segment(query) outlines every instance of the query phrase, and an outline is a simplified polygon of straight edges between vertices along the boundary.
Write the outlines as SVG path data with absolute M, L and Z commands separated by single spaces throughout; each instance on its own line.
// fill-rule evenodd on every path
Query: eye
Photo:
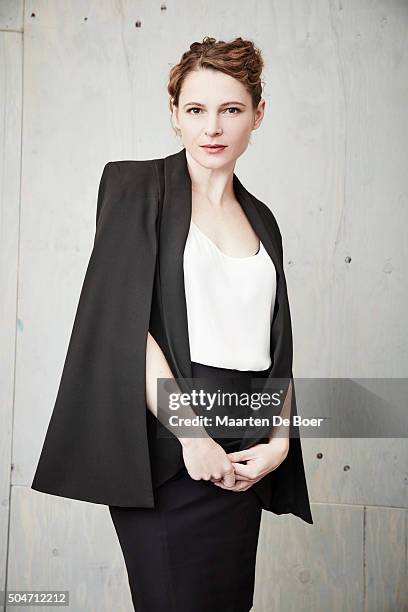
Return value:
M 237 111 L 239 112 L 237 113 L 227 113 L 230 114 L 238 114 L 242 111 L 239 108 L 235 107 L 229 107 L 225 110 L 232 110 L 230 109 Z
M 188 115 L 189 114 L 191 114 L 195 115 L 199 114 L 199 112 L 197 113 L 195 112 L 191 113 L 191 111 L 202 111 L 203 109 L 196 107 L 192 107 L 187 110 Z M 241 109 L 240 109 L 236 107 L 229 107 L 224 110 L 228 111 L 232 110 L 238 112 L 228 113 L 226 114 L 238 114 L 242 112 Z

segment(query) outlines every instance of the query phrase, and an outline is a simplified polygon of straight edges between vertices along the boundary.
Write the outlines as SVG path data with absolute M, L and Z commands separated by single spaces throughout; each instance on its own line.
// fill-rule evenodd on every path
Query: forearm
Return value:
M 194 427 L 195 434 L 193 438 L 179 436 L 179 428 L 171 426 L 169 420 L 170 412 L 167 406 L 161 406 L 158 411 L 157 384 L 157 378 L 164 378 L 175 379 L 166 359 L 160 347 L 149 331 L 146 346 L 146 399 L 147 407 L 154 416 L 170 431 L 177 437 L 180 443 L 184 446 L 191 442 L 195 438 L 210 438 L 204 427 Z M 193 418 L 197 416 L 191 406 L 183 406 L 178 409 L 178 414 L 182 413 L 183 418 Z

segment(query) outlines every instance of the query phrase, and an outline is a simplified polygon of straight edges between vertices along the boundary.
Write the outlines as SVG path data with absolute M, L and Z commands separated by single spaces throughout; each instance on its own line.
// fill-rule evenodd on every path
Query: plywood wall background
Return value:
M 244 185 L 272 208 L 282 229 L 294 332 L 294 377 L 408 377 L 407 273 L 408 174 L 408 2 L 404 0 L 251 0 L 247 2 L 116 0 L 0 0 L 0 234 L 1 351 L 0 396 L 0 589 L 69 589 L 73 612 L 128 612 L 132 609 L 123 559 L 106 507 L 44 495 L 29 488 L 54 402 L 79 295 L 93 241 L 97 186 L 104 164 L 110 160 L 158 157 L 180 150 L 170 126 L 166 88 L 168 71 L 191 42 L 209 35 L 226 40 L 239 35 L 253 39 L 264 52 L 266 117 L 236 169 Z M 407 540 L 408 476 L 407 439 L 303 440 L 303 448 L 315 524 L 310 526 L 295 517 L 263 514 L 256 583 L 254 612 L 334 611 L 343 612 L 398 612 L 408 610 Z

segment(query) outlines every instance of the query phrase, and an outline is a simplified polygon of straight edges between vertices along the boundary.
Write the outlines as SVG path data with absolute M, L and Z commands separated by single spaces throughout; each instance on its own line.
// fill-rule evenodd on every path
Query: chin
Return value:
M 207 152 L 199 148 L 198 155 L 201 164 L 209 168 L 219 168 L 231 162 L 231 154 L 229 150 L 225 150 L 221 153 L 210 155 L 206 153 Z
M 224 161 L 226 160 L 215 162 L 215 161 L 211 163 L 211 159 L 210 162 L 206 160 L 199 162 L 201 166 L 209 170 L 217 170 L 222 168 L 228 164 L 230 162 Z

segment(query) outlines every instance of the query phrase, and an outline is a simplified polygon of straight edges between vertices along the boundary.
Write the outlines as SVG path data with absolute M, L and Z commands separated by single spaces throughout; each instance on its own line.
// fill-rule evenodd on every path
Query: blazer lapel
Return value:
M 255 203 L 254 198 L 250 192 L 244 187 L 234 172 L 233 179 L 234 191 L 246 215 L 254 230 L 262 242 L 265 248 L 272 260 L 276 268 L 277 276 L 280 276 L 283 272 L 280 260 L 278 256 L 278 247 L 277 238 L 272 235 L 265 224 L 264 220 Z
M 192 198 L 191 179 L 189 174 L 184 147 L 180 152 L 164 158 L 164 195 L 160 227 L 159 270 L 162 299 L 162 313 L 168 344 L 172 358 L 175 376 L 181 378 L 191 378 L 192 374 L 188 327 L 187 309 L 184 279 L 183 258 L 192 212 Z M 233 179 L 234 192 L 248 219 L 275 265 L 278 285 L 286 287 L 282 265 L 279 256 L 278 237 L 272 234 L 257 206 L 254 197 L 246 190 L 234 172 Z M 284 299 L 286 291 L 277 291 L 276 300 Z M 273 337 L 272 332 L 273 321 L 271 327 L 271 342 Z M 271 345 L 271 356 L 273 360 L 273 348 Z
M 181 152 L 166 157 L 164 161 L 164 195 L 160 228 L 159 261 L 159 268 L 162 299 L 162 313 L 169 349 L 173 359 L 174 375 L 181 378 L 191 378 L 192 374 L 188 328 L 187 310 L 184 281 L 183 256 L 189 228 L 192 208 L 191 187 L 191 180 L 188 171 L 184 148 Z

